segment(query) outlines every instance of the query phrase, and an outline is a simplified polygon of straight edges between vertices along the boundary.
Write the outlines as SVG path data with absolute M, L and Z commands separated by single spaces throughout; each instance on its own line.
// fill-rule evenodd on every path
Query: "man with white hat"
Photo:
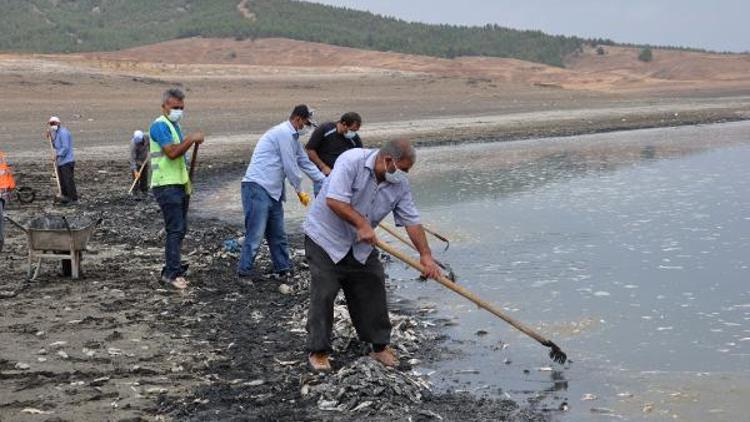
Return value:
M 148 134 L 144 134 L 141 130 L 136 130 L 134 133 L 130 143 L 130 167 L 133 179 L 138 181 L 136 186 L 137 190 L 144 194 L 148 192 L 150 183 L 149 178 L 149 145 L 150 139 Z
M 54 148 L 56 156 L 56 163 L 62 197 L 61 202 L 66 203 L 79 201 L 74 178 L 75 164 L 73 149 L 73 140 L 69 130 L 61 125 L 61 120 L 56 116 L 51 116 L 48 122 L 49 126 L 47 133 L 47 138 L 52 144 Z

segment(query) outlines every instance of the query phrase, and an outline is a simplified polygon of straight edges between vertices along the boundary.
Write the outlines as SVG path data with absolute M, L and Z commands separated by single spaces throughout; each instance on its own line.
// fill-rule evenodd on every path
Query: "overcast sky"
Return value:
M 319 0 L 315 2 L 366 10 L 411 21 L 473 25 L 492 23 L 519 29 L 535 29 L 554 34 L 576 35 L 588 38 L 609 38 L 619 42 L 693 47 L 722 51 L 750 51 L 750 1 L 746 0 L 320 0 Z

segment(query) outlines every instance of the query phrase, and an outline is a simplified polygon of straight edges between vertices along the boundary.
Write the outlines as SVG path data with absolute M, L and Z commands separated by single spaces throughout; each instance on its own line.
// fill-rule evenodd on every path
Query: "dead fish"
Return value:
M 589 410 L 593 413 L 600 414 L 613 415 L 615 414 L 614 410 L 606 408 L 592 408 Z
M 280 365 L 283 366 L 292 366 L 297 364 L 300 362 L 299 360 L 285 361 L 280 360 L 276 358 L 274 358 L 274 361 Z
M 39 409 L 33 408 L 25 408 L 20 412 L 23 413 L 35 415 L 50 415 L 54 413 L 51 411 L 44 411 Z

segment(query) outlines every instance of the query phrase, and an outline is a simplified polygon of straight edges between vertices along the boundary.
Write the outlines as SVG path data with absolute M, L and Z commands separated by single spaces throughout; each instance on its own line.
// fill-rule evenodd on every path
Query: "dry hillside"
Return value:
M 454 76 L 490 79 L 495 81 L 554 87 L 608 91 L 652 89 L 750 89 L 750 55 L 730 54 L 717 54 L 658 49 L 654 51 L 654 61 L 647 63 L 638 61 L 638 49 L 623 47 L 605 47 L 606 55 L 598 55 L 594 48 L 587 48 L 580 54 L 568 58 L 565 69 L 512 59 L 480 57 L 466 57 L 447 59 L 356 49 L 276 38 L 238 41 L 231 39 L 214 39 L 193 38 L 172 41 L 109 53 L 93 53 L 83 55 L 89 59 L 123 62 L 140 62 L 174 64 L 207 64 L 277 66 L 305 68 L 335 68 L 352 71 L 362 68 L 428 73 L 439 76 Z

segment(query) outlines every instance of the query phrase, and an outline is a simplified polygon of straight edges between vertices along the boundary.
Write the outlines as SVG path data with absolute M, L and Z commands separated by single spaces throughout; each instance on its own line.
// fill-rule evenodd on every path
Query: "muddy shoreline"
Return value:
M 421 385 L 428 380 L 412 373 L 410 362 L 437 360 L 443 354 L 440 332 L 428 326 L 430 311 L 413 304 L 406 308 L 394 302 L 393 320 L 399 322 L 394 343 L 400 347 L 403 364 L 399 371 L 368 376 L 356 372 L 366 348 L 356 340 L 344 317 L 338 339 L 340 346 L 334 365 L 336 371 L 356 371 L 346 378 L 314 376 L 307 370 L 302 326 L 309 273 L 305 269 L 299 233 L 291 237 L 297 276 L 285 291 L 276 280 L 259 280 L 252 288 L 238 284 L 234 275 L 238 253 L 225 250 L 224 241 L 242 235 L 237 226 L 192 216 L 183 257 L 191 264 L 192 290 L 185 296 L 166 290 L 156 282 L 162 259 L 161 216 L 153 199 L 136 200 L 127 196 L 128 168 L 122 161 L 82 158 L 76 165 L 81 203 L 76 207 L 52 207 L 52 182 L 43 163 L 15 159 L 20 185 L 37 188 L 37 198 L 31 205 L 11 204 L 7 214 L 23 222 L 40 213 L 84 215 L 103 219 L 84 257 L 82 280 L 68 280 L 57 275 L 57 264 L 44 263 L 38 280 L 26 281 L 26 236 L 14 226 L 7 229 L 5 249 L 0 257 L 0 339 L 0 420 L 18 420 L 349 420 L 364 417 L 376 420 L 432 420 L 465 418 L 468 413 L 478 420 L 547 420 L 551 414 L 526 403 L 456 394 L 435 395 Z M 218 161 L 208 157 L 198 172 L 202 181 L 238 171 L 243 159 Z M 270 265 L 266 250 L 259 257 L 261 270 Z
M 243 419 L 348 420 L 364 417 L 376 420 L 459 420 L 549 420 L 560 411 L 556 408 L 539 408 L 533 404 L 458 394 L 435 394 L 419 387 L 421 378 L 412 371 L 410 362 L 429 362 L 449 357 L 440 330 L 430 326 L 430 309 L 420 304 L 403 304 L 392 295 L 394 317 L 410 335 L 397 331 L 395 345 L 403 341 L 401 370 L 370 378 L 356 371 L 347 378 L 321 377 L 308 373 L 305 360 L 303 324 L 308 274 L 304 267 L 300 234 L 291 237 L 298 277 L 282 290 L 278 281 L 261 280 L 250 288 L 235 281 L 237 253 L 225 250 L 224 241 L 241 236 L 240 227 L 193 213 L 183 255 L 191 265 L 193 289 L 185 297 L 163 289 L 156 282 L 162 259 L 161 216 L 153 199 L 136 200 L 126 195 L 129 174 L 126 163 L 84 153 L 77 163 L 77 179 L 83 202 L 75 208 L 52 207 L 53 183 L 45 162 L 23 158 L 15 161 L 20 186 L 33 186 L 38 192 L 34 204 L 11 204 L 7 213 L 23 222 L 40 213 L 83 214 L 104 219 L 84 259 L 84 278 L 73 281 L 57 276 L 55 264 L 45 263 L 38 280 L 26 282 L 26 237 L 15 227 L 7 227 L 6 246 L 0 258 L 0 380 L 0 420 L 239 420 Z M 248 158 L 228 147 L 204 155 L 198 170 L 198 190 L 211 190 L 211 180 L 240 175 Z M 341 345 L 334 364 L 339 374 L 362 366 L 358 360 L 366 351 L 343 323 L 338 337 Z M 539 136 L 561 136 L 581 133 L 579 127 L 564 125 L 551 129 L 543 127 L 485 138 L 472 136 L 471 140 L 514 140 Z M 705 123 L 730 120 L 731 115 L 711 116 L 682 116 L 683 123 Z M 610 125 L 586 126 L 598 132 L 622 129 L 610 121 Z M 562 406 L 568 401 L 564 391 L 555 392 L 553 402 Z M 457 138 L 448 134 L 428 144 L 455 143 Z M 261 268 L 270 264 L 266 249 L 259 258 Z M 627 123 L 644 127 L 644 120 Z M 398 391 L 389 390 L 388 385 L 400 385 Z M 385 378 L 392 375 L 400 384 Z

